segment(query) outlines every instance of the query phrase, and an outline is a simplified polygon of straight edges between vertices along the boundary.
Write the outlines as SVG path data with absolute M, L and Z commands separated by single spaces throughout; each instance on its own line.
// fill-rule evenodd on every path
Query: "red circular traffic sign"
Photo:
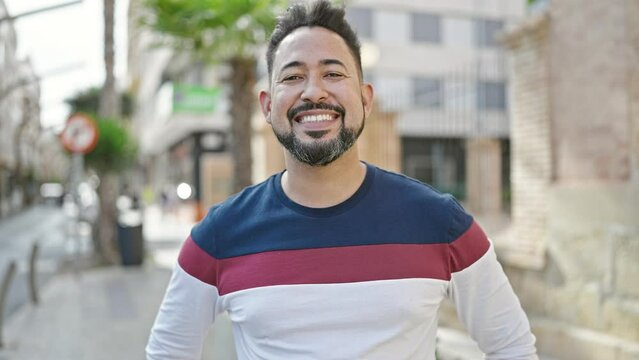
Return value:
M 98 132 L 97 127 L 93 119 L 87 115 L 80 113 L 75 113 L 70 116 L 63 131 L 60 135 L 61 141 L 64 148 L 73 153 L 81 153 L 85 154 L 93 150 L 97 143 L 98 137 Z

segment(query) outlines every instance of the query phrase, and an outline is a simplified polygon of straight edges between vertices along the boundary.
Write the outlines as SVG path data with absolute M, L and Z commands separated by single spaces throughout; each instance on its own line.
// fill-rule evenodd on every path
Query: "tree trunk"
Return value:
M 104 264 L 114 264 L 118 262 L 118 257 L 116 237 L 117 213 L 115 205 L 115 201 L 118 195 L 118 186 L 119 180 L 116 174 L 106 174 L 104 173 L 99 175 L 101 180 L 98 190 L 98 195 L 100 199 L 100 213 L 96 222 L 93 237 L 93 243 L 98 261 Z
M 105 80 L 101 94 L 99 109 L 99 116 L 107 118 L 112 118 L 120 115 L 120 100 L 118 96 L 114 71 L 115 58 L 114 41 L 114 22 L 115 0 L 104 0 L 104 7 L 103 11 L 104 19 L 104 54 L 105 76 Z
M 118 175 L 102 173 L 100 177 L 101 184 L 98 190 L 100 201 L 100 215 L 95 225 L 93 237 L 96 254 L 99 260 L 107 265 L 117 263 L 116 230 L 117 211 L 115 207 L 115 201 L 118 195 Z M 105 81 L 101 93 L 98 111 L 99 117 L 115 119 L 120 116 L 120 101 L 117 91 L 114 71 L 115 61 L 114 38 L 114 20 L 115 0 L 104 0 L 104 51 Z
M 251 142 L 252 134 L 251 119 L 255 106 L 255 98 L 254 94 L 256 61 L 252 58 L 233 57 L 230 61 L 232 72 L 230 81 L 231 85 L 231 112 L 230 116 L 231 120 L 232 142 L 231 151 L 234 164 L 234 169 L 233 189 L 236 193 L 252 183 L 252 157 Z

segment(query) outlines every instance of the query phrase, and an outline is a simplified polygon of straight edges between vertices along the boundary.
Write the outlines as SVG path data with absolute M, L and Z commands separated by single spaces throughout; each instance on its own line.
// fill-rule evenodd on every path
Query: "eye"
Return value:
M 332 71 L 325 74 L 325 77 L 330 78 L 337 79 L 345 77 L 345 75 L 339 72 Z
M 299 75 L 294 74 L 292 75 L 287 75 L 283 77 L 280 81 L 282 83 L 287 82 L 291 82 L 304 79 L 303 78 L 303 77 Z

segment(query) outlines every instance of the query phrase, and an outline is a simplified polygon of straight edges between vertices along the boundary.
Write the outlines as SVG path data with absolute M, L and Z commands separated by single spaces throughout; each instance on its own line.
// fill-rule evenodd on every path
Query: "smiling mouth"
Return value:
M 310 123 L 314 123 L 333 120 L 337 118 L 337 115 L 333 114 L 308 114 L 310 115 L 305 115 L 297 117 L 296 117 L 295 121 L 301 124 Z
M 287 112 L 287 116 L 292 125 L 293 122 L 300 124 L 306 124 L 311 126 L 317 124 L 318 127 L 323 122 L 330 122 L 345 117 L 345 109 L 339 105 L 335 105 L 324 103 L 313 103 L 309 102 L 289 109 Z

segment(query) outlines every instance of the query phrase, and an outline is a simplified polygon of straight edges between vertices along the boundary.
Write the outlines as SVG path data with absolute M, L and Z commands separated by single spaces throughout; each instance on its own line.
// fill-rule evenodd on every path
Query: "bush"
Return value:
M 99 173 L 119 172 L 134 164 L 136 158 L 137 148 L 137 144 L 130 134 L 128 129 L 122 125 L 122 121 L 115 119 L 105 119 L 94 116 L 98 130 L 99 135 L 96 147 L 89 153 L 85 157 L 86 166 L 95 170 Z

